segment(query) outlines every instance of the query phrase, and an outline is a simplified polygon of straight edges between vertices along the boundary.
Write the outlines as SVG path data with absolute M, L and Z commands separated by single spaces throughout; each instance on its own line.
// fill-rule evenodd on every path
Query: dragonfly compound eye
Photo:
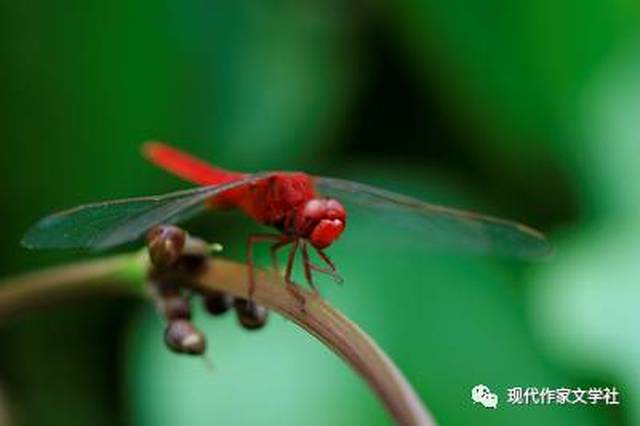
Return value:
M 265 307 L 254 302 L 243 299 L 236 299 L 234 303 L 238 320 L 245 329 L 254 330 L 262 328 L 266 323 L 268 318 L 269 310 Z
M 340 202 L 335 199 L 328 198 L 322 199 L 312 199 L 307 202 L 297 215 L 296 232 L 300 235 L 308 238 L 312 245 L 320 249 L 328 247 L 333 241 L 337 240 L 345 228 L 346 218 L 346 211 Z
M 206 346 L 205 336 L 199 331 L 195 327 L 192 323 L 184 319 L 178 319 L 176 320 L 170 321 L 165 331 L 165 342 L 168 347 L 175 352 L 194 355 L 199 355 L 204 353 Z
M 313 231 L 309 237 L 309 240 L 313 246 L 319 249 L 326 248 L 339 238 L 343 231 L 345 226 L 343 221 L 339 219 L 323 219 L 314 227 Z

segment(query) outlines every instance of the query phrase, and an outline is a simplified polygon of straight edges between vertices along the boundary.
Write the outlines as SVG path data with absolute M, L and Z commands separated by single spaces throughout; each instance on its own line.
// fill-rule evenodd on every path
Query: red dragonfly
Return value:
M 206 208 L 237 208 L 260 224 L 274 227 L 279 233 L 250 235 L 247 242 L 247 256 L 250 295 L 255 287 L 253 249 L 257 242 L 270 242 L 274 270 L 278 270 L 277 251 L 291 243 L 284 278 L 289 289 L 295 291 L 291 276 L 296 253 L 300 250 L 306 280 L 315 292 L 312 271 L 328 274 L 337 280 L 341 280 L 333 263 L 324 250 L 339 239 L 347 224 L 347 212 L 342 202 L 354 202 L 380 213 L 386 212 L 415 228 L 414 238 L 424 238 L 437 243 L 453 244 L 477 251 L 522 257 L 542 256 L 549 253 L 551 247 L 540 232 L 519 223 L 432 204 L 364 184 L 335 178 L 312 176 L 302 172 L 273 171 L 251 174 L 229 171 L 213 166 L 165 144 L 149 141 L 143 148 L 144 156 L 156 165 L 186 180 L 203 186 L 196 188 L 154 196 L 139 197 L 88 204 L 48 216 L 37 223 L 27 232 L 22 242 L 27 248 L 108 248 L 137 239 L 157 224 L 174 223 Z M 313 249 L 327 266 L 321 267 L 310 260 L 309 249 Z

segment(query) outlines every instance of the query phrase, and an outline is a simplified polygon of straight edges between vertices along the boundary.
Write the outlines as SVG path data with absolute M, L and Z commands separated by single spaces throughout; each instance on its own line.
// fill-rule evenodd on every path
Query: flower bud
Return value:
M 182 256 L 187 236 L 185 231 L 177 227 L 170 225 L 158 225 L 150 230 L 147 236 L 149 256 L 154 266 L 163 269 L 170 267 Z
M 186 274 L 190 276 L 196 275 L 204 271 L 206 267 L 207 263 L 207 258 L 202 255 L 189 254 L 185 254 L 178 259 L 174 264 L 175 270 L 181 273 Z
M 206 346 L 205 336 L 199 331 L 195 327 L 192 323 L 187 320 L 181 319 L 177 319 L 169 322 L 165 332 L 165 342 L 168 347 L 175 352 L 194 355 L 199 355 L 204 353 Z
M 232 296 L 227 293 L 214 291 L 204 294 L 204 305 L 206 309 L 210 314 L 215 315 L 220 315 L 226 313 L 230 309 L 233 304 L 234 300 Z
M 187 320 L 191 318 L 191 307 L 189 301 L 183 297 L 179 296 L 172 296 L 162 299 L 161 302 L 162 308 L 165 316 L 169 321 L 179 319 L 187 319 Z
M 245 329 L 252 330 L 260 329 L 265 325 L 268 318 L 269 311 L 267 308 L 252 301 L 241 299 L 235 299 L 234 306 L 236 310 L 238 320 Z
M 176 297 L 180 295 L 181 291 L 181 287 L 173 280 L 155 280 L 151 279 L 151 284 L 157 293 L 157 295 L 163 298 Z

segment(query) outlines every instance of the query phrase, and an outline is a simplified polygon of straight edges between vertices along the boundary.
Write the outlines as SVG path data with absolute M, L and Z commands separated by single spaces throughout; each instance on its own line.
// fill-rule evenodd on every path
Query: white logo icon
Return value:
M 496 394 L 492 393 L 488 387 L 484 385 L 480 384 L 473 387 L 471 393 L 471 399 L 473 400 L 474 404 L 479 403 L 486 408 L 496 409 L 498 404 L 498 398 Z

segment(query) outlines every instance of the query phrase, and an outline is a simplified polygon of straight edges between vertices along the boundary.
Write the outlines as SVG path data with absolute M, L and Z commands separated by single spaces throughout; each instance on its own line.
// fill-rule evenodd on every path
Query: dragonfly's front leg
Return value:
M 337 272 L 335 265 L 326 253 L 320 249 L 314 247 L 314 248 L 321 259 L 327 264 L 329 268 L 322 268 L 317 266 L 313 264 L 310 264 L 310 268 L 318 272 L 327 274 L 333 278 L 338 284 L 342 284 L 344 280 L 342 276 Z
M 281 240 L 272 245 L 270 250 L 271 256 L 272 268 L 277 276 L 281 278 L 280 271 L 278 261 L 277 254 L 280 249 L 293 242 L 293 238 L 288 236 L 281 236 Z
M 316 296 L 319 294 L 317 289 L 313 281 L 311 269 L 315 266 L 311 263 L 307 248 L 307 243 L 305 240 L 302 244 L 302 252 L 303 262 L 305 277 L 307 282 Z
M 295 298 L 299 300 L 302 305 L 304 305 L 306 301 L 305 297 L 298 287 L 291 279 L 295 257 L 297 251 L 299 246 L 299 239 L 294 239 L 292 242 L 292 246 L 290 250 L 287 262 L 285 273 L 285 280 L 287 291 L 289 291 Z

